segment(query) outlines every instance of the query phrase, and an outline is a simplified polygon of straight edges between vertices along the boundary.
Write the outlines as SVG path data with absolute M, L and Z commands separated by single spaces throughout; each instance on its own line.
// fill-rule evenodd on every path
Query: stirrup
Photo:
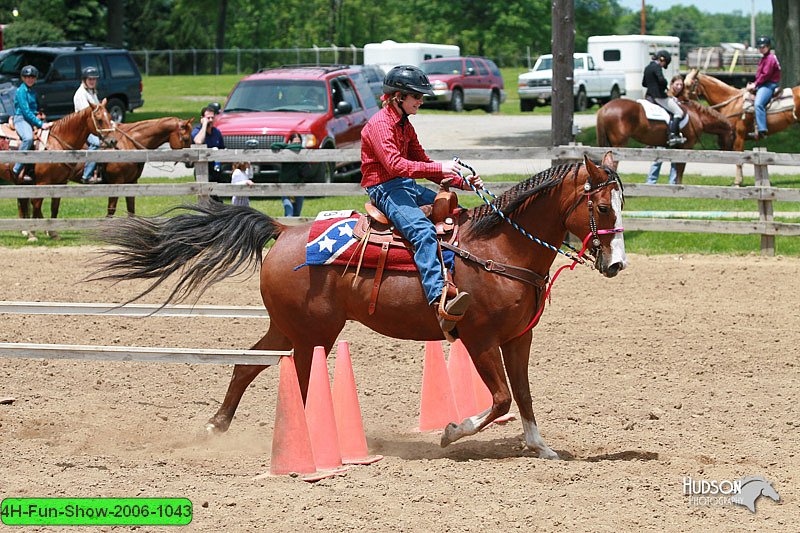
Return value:
M 451 299 L 445 304 L 443 299 L 440 300 L 438 308 L 438 318 L 439 324 L 443 332 L 447 333 L 453 330 L 458 322 L 464 317 L 465 313 L 472 301 L 472 296 L 466 292 L 459 292 L 458 295 Z

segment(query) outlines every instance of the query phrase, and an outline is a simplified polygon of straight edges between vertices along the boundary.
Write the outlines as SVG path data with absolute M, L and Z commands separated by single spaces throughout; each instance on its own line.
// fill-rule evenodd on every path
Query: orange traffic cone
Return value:
M 270 465 L 270 475 L 283 475 L 293 473 L 307 474 L 316 472 L 316 467 L 307 425 L 294 361 L 292 357 L 281 357 L 277 404 L 272 445 Z
M 472 371 L 472 361 L 462 341 L 458 340 L 450 346 L 450 353 L 447 365 L 450 380 L 458 412 L 459 420 L 463 420 L 478 413 L 478 409 L 477 411 Z
M 441 341 L 427 341 L 425 347 L 425 352 L 419 421 L 419 431 L 442 430 L 447 424 L 458 420 L 458 414 L 445 362 Z
M 342 462 L 346 464 L 370 464 L 381 460 L 383 456 L 369 456 L 357 392 L 349 349 L 348 341 L 339 341 L 337 348 L 332 391 L 333 397 L 333 404 Z
M 326 360 L 325 348 L 318 346 L 314 348 L 305 410 L 309 433 L 316 467 L 322 470 L 334 469 L 343 466 L 340 453 L 330 385 Z
M 493 405 L 493 401 L 491 393 L 483 381 L 474 364 L 470 356 L 470 364 L 474 389 L 476 409 L 477 409 L 477 413 L 481 413 Z

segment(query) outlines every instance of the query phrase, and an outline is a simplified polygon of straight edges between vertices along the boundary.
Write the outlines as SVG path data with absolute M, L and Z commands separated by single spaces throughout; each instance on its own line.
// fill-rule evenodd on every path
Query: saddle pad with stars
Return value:
M 310 230 L 306 250 L 306 262 L 295 269 L 308 265 L 349 265 L 355 267 L 358 262 L 361 251 L 358 240 L 353 236 L 353 229 L 360 216 L 357 212 L 342 218 L 325 218 L 318 217 L 313 223 Z M 391 247 L 388 252 L 385 269 L 389 270 L 410 271 L 418 270 L 408 249 L 397 247 Z M 362 268 L 377 268 L 380 251 L 380 246 L 368 245 L 363 257 Z

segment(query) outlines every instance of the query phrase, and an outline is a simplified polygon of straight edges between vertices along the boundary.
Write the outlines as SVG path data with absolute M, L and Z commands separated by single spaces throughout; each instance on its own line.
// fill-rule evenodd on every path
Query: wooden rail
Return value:
M 671 219 L 626 218 L 625 227 L 630 230 L 746 234 L 760 234 L 762 255 L 775 255 L 775 235 L 800 236 L 800 224 L 774 222 L 773 201 L 800 201 L 800 189 L 775 188 L 769 181 L 769 165 L 800 166 L 800 154 L 784 154 L 755 150 L 748 152 L 613 148 L 590 147 L 578 145 L 556 147 L 430 150 L 429 155 L 435 159 L 447 159 L 456 154 L 464 160 L 472 162 L 515 159 L 544 159 L 554 161 L 580 161 L 585 154 L 598 160 L 610 149 L 616 160 L 653 161 L 666 161 L 725 164 L 754 164 L 755 186 L 738 188 L 728 187 L 671 185 L 625 184 L 625 194 L 632 197 L 639 196 L 682 198 L 706 198 L 732 200 L 755 200 L 758 204 L 759 220 L 750 222 Z M 365 191 L 355 184 L 298 183 L 294 184 L 258 184 L 253 188 L 208 182 L 206 162 L 210 161 L 231 162 L 246 160 L 256 162 L 350 162 L 360 160 L 360 151 L 351 149 L 290 151 L 254 150 L 220 150 L 193 147 L 181 150 L 130 150 L 15 152 L 0 152 L 0 162 L 83 162 L 90 160 L 101 162 L 181 162 L 195 164 L 197 181 L 193 183 L 167 184 L 69 186 L 0 186 L 0 198 L 48 197 L 165 196 L 191 195 L 203 200 L 210 195 L 227 196 L 231 195 L 278 197 L 288 195 L 315 196 L 363 196 Z M 0 219 L 0 230 L 85 229 L 102 227 L 104 219 L 68 219 L 28 221 Z M 515 184 L 492 182 L 491 189 L 500 194 Z

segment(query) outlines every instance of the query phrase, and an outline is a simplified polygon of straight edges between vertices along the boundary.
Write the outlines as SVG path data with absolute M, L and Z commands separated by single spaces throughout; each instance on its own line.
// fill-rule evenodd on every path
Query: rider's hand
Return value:
M 441 161 L 442 169 L 442 173 L 444 178 L 453 178 L 460 175 L 460 165 L 456 162 L 452 160 Z
M 470 190 L 469 184 L 465 182 L 471 183 L 476 189 L 480 190 L 484 188 L 484 184 L 483 181 L 479 175 L 476 175 L 465 178 L 464 190 Z
M 52 123 L 50 122 L 44 122 L 41 127 L 41 129 L 45 130 L 49 129 L 52 125 Z

